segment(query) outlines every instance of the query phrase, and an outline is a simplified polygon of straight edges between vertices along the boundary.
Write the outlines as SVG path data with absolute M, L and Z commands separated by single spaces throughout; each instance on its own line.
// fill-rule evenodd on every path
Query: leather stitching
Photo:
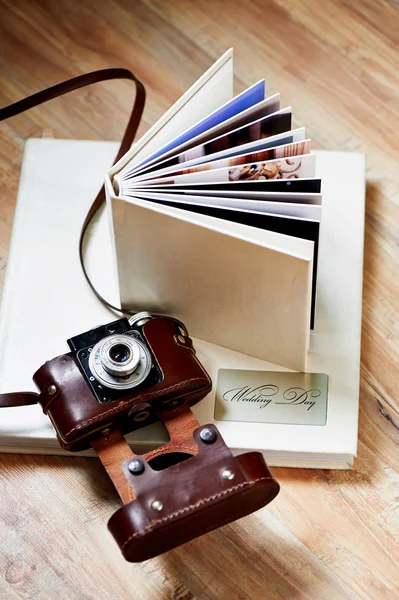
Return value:
M 195 509 L 216 499 L 236 491 L 241 488 L 252 486 L 260 481 L 273 480 L 273 477 L 267 476 L 269 477 L 262 477 L 249 482 L 244 482 L 201 500 L 194 504 L 179 510 L 161 519 L 153 520 L 143 529 L 134 533 L 125 541 L 121 547 L 122 550 L 135 536 L 146 534 L 147 530 L 161 523 L 164 523 L 184 513 L 192 512 Z M 221 526 L 223 522 L 219 522 L 215 525 L 212 525 L 211 529 Z M 230 518 L 224 522 L 226 522 L 232 520 Z M 234 518 L 239 518 L 239 515 Z M 198 534 L 205 533 L 205 531 Z M 263 502 L 262 504 L 259 506 L 263 506 Z
M 136 498 L 135 492 L 134 492 L 133 488 L 129 485 L 128 489 L 128 493 L 131 499 L 131 501 L 135 500 Z
M 43 413 L 46 414 L 47 414 L 48 411 L 51 404 L 58 398 L 60 394 L 60 390 L 58 389 L 57 389 L 57 393 L 52 397 L 50 397 L 50 398 L 45 406 L 42 406 Z
M 120 411 L 134 401 L 130 400 L 122 401 L 116 406 L 106 411 L 101 414 L 84 421 L 77 426 L 74 427 L 63 436 L 66 442 L 67 437 L 76 430 L 89 424 L 94 423 L 102 419 L 107 415 Z M 195 381 L 204 381 L 204 377 L 198 377 L 196 378 L 189 379 L 164 389 L 153 392 L 149 392 L 141 396 L 142 399 L 146 399 L 152 396 L 156 396 L 165 394 L 174 389 L 182 387 L 188 383 Z
M 211 531 L 240 518 L 249 515 L 248 510 L 241 512 L 237 514 L 232 515 L 222 521 L 219 521 L 216 525 L 212 525 L 201 530 L 196 534 L 196 538 Z M 174 548 L 186 542 L 186 541 L 190 541 L 190 536 L 184 535 L 179 538 L 174 540 Z M 267 502 L 263 501 L 256 505 L 252 508 L 251 512 L 255 512 L 267 504 Z
M 191 446 L 168 445 L 172 442 L 170 442 L 165 445 L 148 452 L 144 455 L 148 461 L 160 454 L 163 454 L 167 450 L 166 454 L 176 452 L 185 452 L 191 455 L 195 449 Z

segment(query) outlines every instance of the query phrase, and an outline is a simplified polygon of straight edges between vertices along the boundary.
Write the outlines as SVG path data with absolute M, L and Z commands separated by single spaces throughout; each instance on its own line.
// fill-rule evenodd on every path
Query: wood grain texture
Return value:
M 294 469 L 273 469 L 283 490 L 268 508 L 139 566 L 124 563 L 105 525 L 118 503 L 117 495 L 98 460 L 1 454 L 0 529 L 0 597 L 10 599 L 61 600 L 146 599 L 337 599 L 348 598 L 393 599 L 398 597 L 399 482 L 398 471 L 399 409 L 397 386 L 399 378 L 399 170 L 399 78 L 399 4 L 385 0 L 255 0 L 251 2 L 214 0 L 84 0 L 78 3 L 67 0 L 0 0 L 0 42 L 1 58 L 0 101 L 2 106 L 64 79 L 93 69 L 117 66 L 131 68 L 146 85 L 148 97 L 141 133 L 161 115 L 227 47 L 235 46 L 236 92 L 265 76 L 270 93 L 281 91 L 283 103 L 293 105 L 295 126 L 305 125 L 316 148 L 361 151 L 367 153 L 368 175 L 363 304 L 362 365 L 358 456 L 353 472 Z M 5 269 L 24 141 L 31 136 L 120 140 L 135 90 L 127 82 L 110 82 L 71 94 L 4 123 L 0 129 L 0 269 Z

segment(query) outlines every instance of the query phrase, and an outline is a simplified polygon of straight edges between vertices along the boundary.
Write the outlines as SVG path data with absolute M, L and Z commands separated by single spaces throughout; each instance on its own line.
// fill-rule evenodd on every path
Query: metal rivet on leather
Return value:
M 57 387 L 54 385 L 50 385 L 48 388 L 48 394 L 51 396 L 55 395 L 57 391 Z
M 229 469 L 225 469 L 222 473 L 222 475 L 223 479 L 230 480 L 234 479 L 234 472 Z
M 128 467 L 129 471 L 133 474 L 135 475 L 139 475 L 143 473 L 145 468 L 143 462 L 138 459 L 134 459 L 129 462 Z
M 172 408 L 178 405 L 179 404 L 179 400 L 171 400 L 169 401 L 165 401 L 164 404 L 166 406 L 169 408 Z
M 217 437 L 216 433 L 213 429 L 207 428 L 205 428 L 200 431 L 200 437 L 203 442 L 207 444 L 211 444 L 215 442 Z
M 133 420 L 136 422 L 140 422 L 144 421 L 148 419 L 150 415 L 150 412 L 148 411 L 142 411 L 140 412 L 134 416 Z
M 163 509 L 163 503 L 161 501 L 157 500 L 156 500 L 152 502 L 151 506 L 153 510 L 160 511 Z

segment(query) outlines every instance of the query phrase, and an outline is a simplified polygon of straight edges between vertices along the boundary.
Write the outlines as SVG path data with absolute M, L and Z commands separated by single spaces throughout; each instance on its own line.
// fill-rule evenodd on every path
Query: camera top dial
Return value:
M 96 344 L 91 351 L 89 361 L 89 368 L 96 380 L 101 384 L 109 388 L 121 390 L 135 387 L 142 383 L 147 377 L 151 368 L 151 356 L 146 346 L 139 340 L 127 334 L 116 334 L 107 337 Z

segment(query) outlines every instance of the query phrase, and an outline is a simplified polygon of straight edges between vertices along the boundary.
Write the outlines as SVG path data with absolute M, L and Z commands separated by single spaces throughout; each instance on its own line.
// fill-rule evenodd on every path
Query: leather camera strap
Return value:
M 38 402 L 39 395 L 33 392 L 15 392 L 13 393 L 8 393 L 0 394 L 0 408 L 23 406 L 34 404 Z
M 0 109 L 0 121 L 10 118 L 57 97 L 78 89 L 96 83 L 116 79 L 126 79 L 134 81 L 136 85 L 136 96 L 129 120 L 124 133 L 118 153 L 113 164 L 117 162 L 130 148 L 137 132 L 144 108 L 146 93 L 143 84 L 131 71 L 123 68 L 110 68 L 92 72 L 70 79 L 41 91 L 10 105 Z M 110 308 L 120 313 L 133 314 L 137 312 L 122 309 L 113 305 L 100 295 L 91 281 L 86 269 L 83 253 L 83 241 L 87 229 L 94 216 L 105 201 L 105 189 L 103 185 L 88 212 L 81 229 L 79 244 L 79 258 L 84 275 L 91 289 L 100 301 Z
M 141 120 L 144 107 L 146 94 L 144 86 L 136 76 L 129 70 L 122 68 L 110 68 L 92 72 L 79 76 L 70 79 L 41 91 L 19 101 L 0 109 L 0 121 L 10 118 L 64 94 L 95 83 L 116 79 L 126 79 L 134 81 L 136 86 L 136 94 L 134 104 L 122 140 L 118 153 L 113 164 L 117 162 L 130 148 L 137 132 Z M 86 269 L 83 253 L 84 236 L 91 221 L 99 209 L 105 203 L 105 189 L 103 185 L 92 204 L 82 225 L 79 242 L 79 253 L 80 263 L 85 277 L 91 289 L 100 301 L 115 311 L 134 315 L 135 311 L 127 311 L 113 305 L 100 295 L 91 281 Z M 37 403 L 38 394 L 29 392 L 19 392 L 15 393 L 0 394 L 0 407 L 11 407 L 28 405 Z

